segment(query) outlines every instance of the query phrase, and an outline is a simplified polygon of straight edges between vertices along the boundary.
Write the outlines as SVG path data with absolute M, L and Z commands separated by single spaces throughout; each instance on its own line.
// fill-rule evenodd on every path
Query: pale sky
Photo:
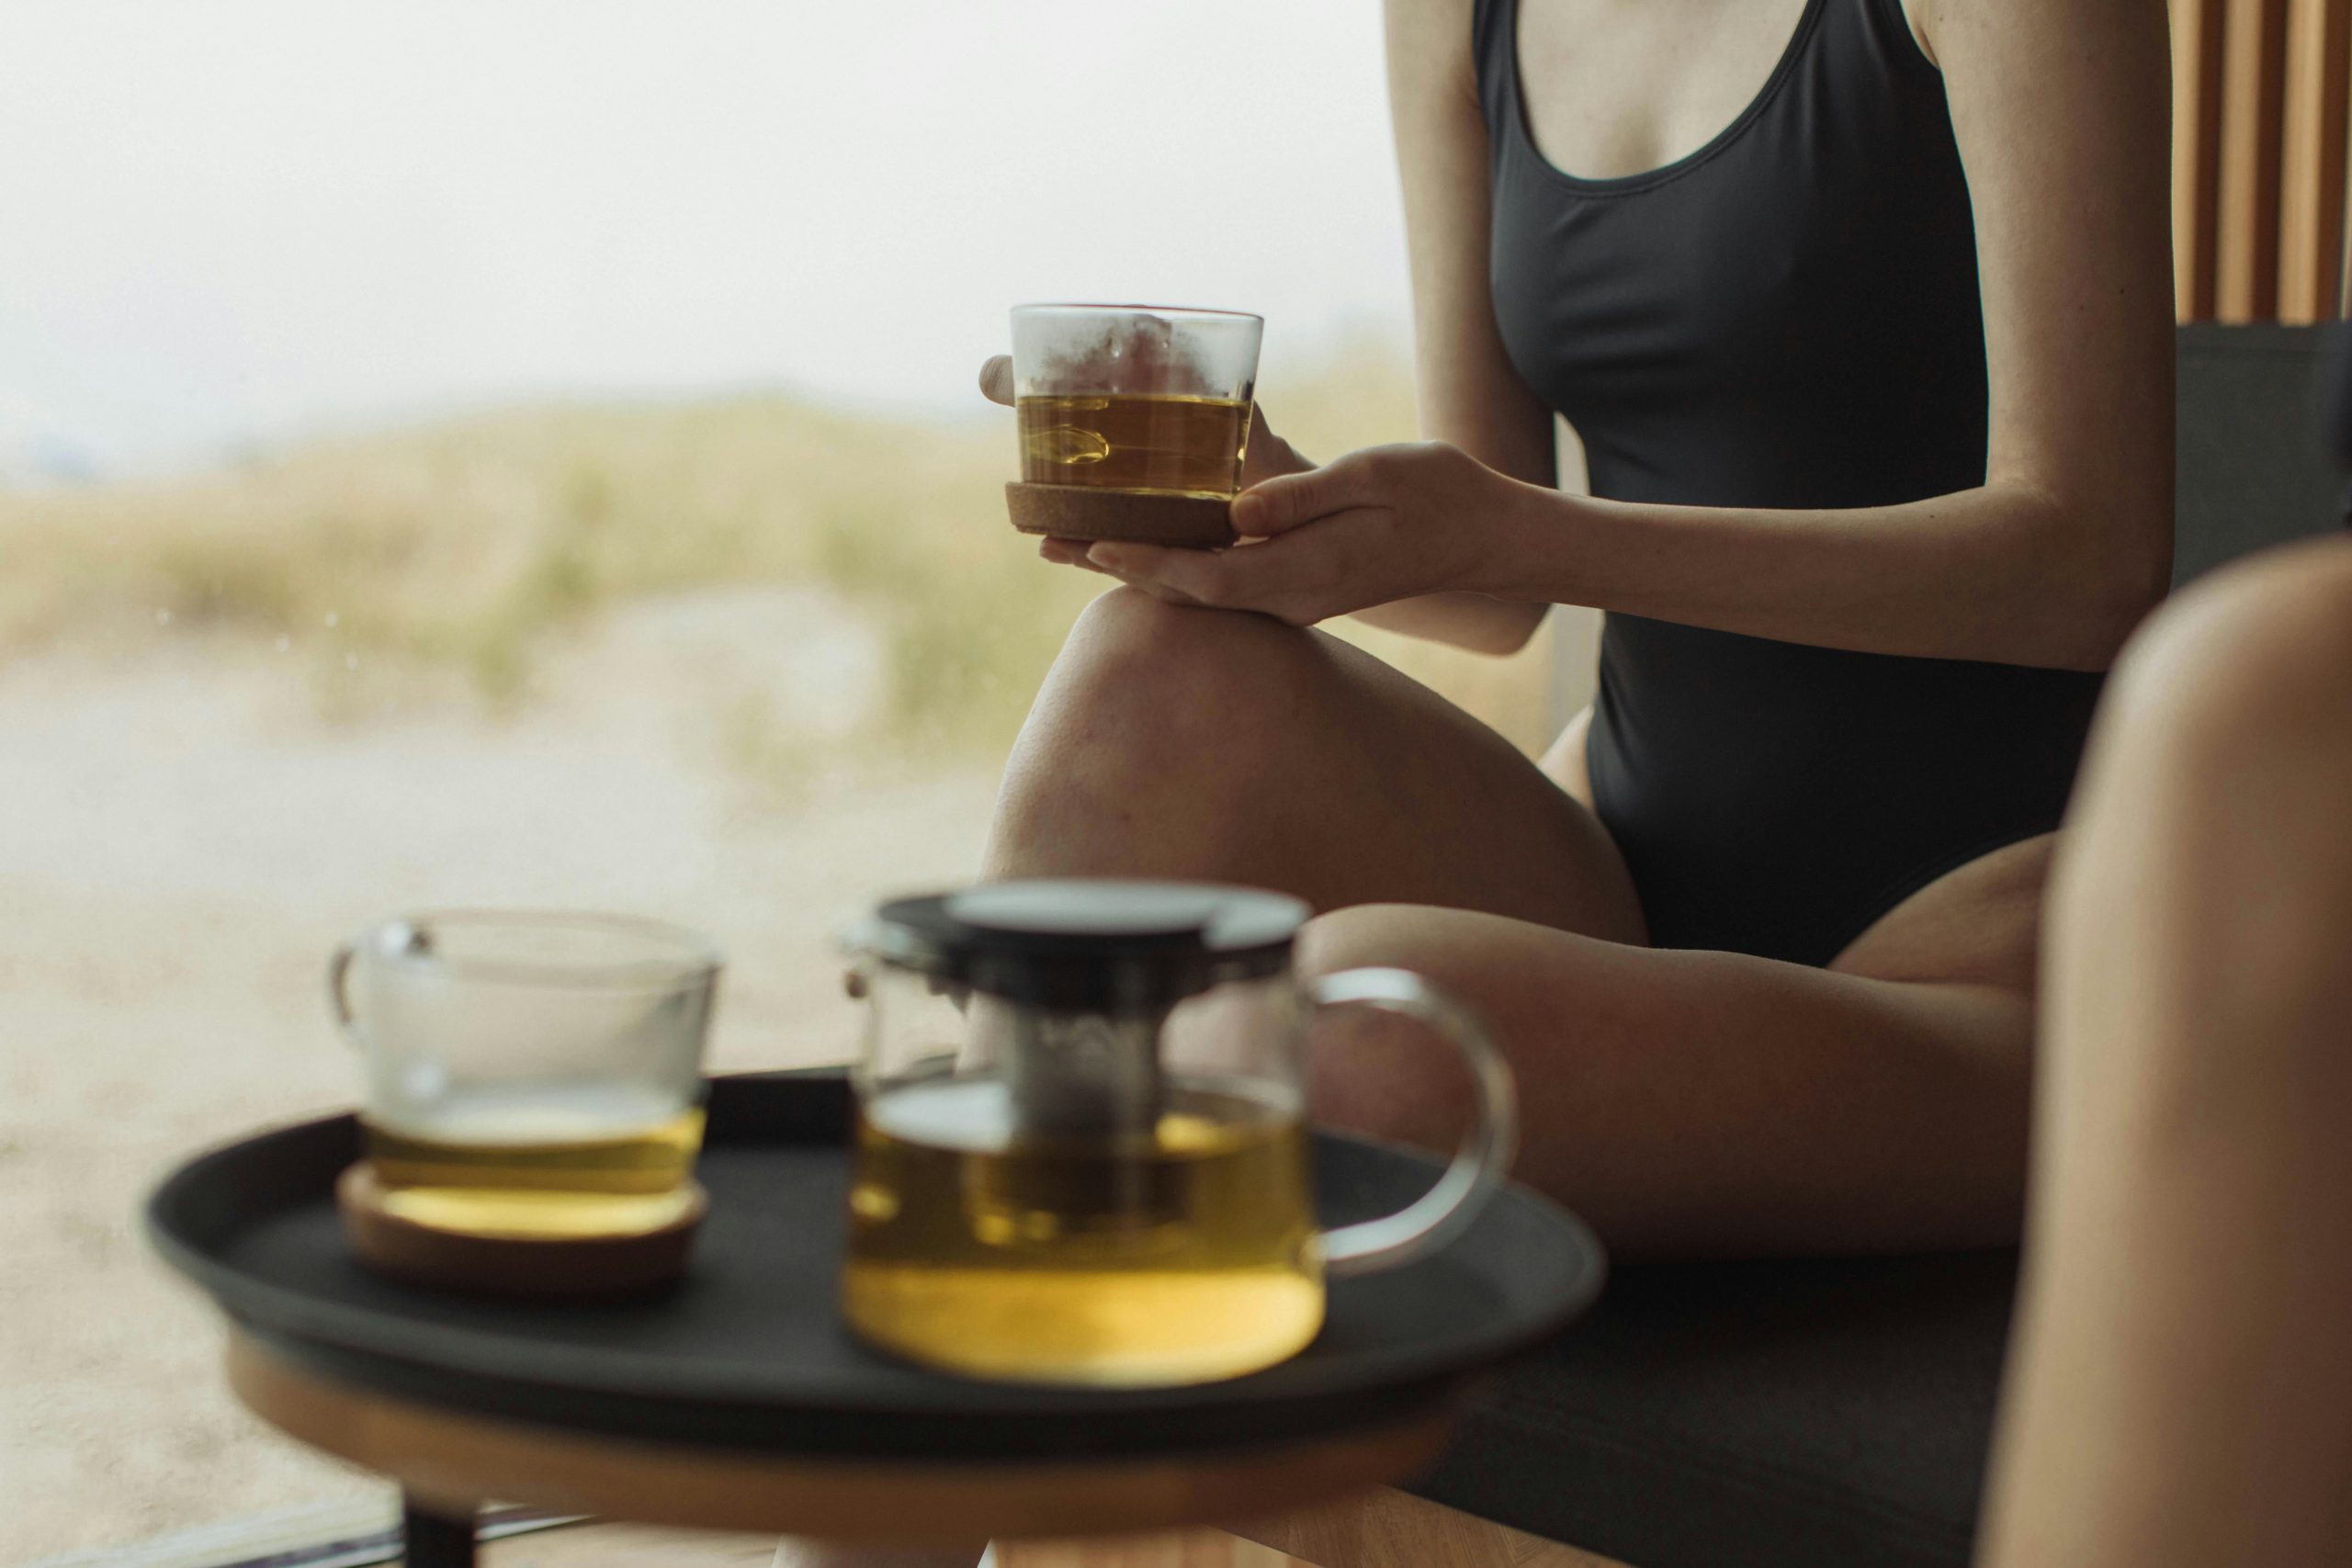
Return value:
M 1403 333 L 1407 279 L 1382 79 L 1378 6 L 1366 0 L 6 0 L 0 37 L 0 477 L 42 449 L 77 449 L 110 470 L 199 461 L 209 450 L 519 399 L 785 386 L 861 405 L 963 408 L 978 359 L 1001 344 L 1005 307 L 1023 299 L 1116 299 L 1242 308 L 1266 315 L 1272 365 L 1360 327 Z

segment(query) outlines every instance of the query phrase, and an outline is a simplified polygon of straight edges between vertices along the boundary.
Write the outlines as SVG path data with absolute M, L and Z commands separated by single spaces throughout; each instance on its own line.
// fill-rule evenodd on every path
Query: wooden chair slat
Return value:
M 2306 324 L 2336 315 L 2340 297 L 2346 178 L 2347 79 L 2352 77 L 2352 0 L 2290 0 L 2286 28 L 2283 80 L 2278 320 Z
M 2181 321 L 2210 320 L 2214 312 L 2221 125 L 2223 0 L 2173 0 L 2171 14 L 2173 64 L 2173 222 L 2177 316 Z
M 2226 0 L 2224 14 L 2216 267 L 2216 318 L 2227 323 L 2272 320 L 2276 312 L 2278 293 L 2279 190 L 2286 0 Z

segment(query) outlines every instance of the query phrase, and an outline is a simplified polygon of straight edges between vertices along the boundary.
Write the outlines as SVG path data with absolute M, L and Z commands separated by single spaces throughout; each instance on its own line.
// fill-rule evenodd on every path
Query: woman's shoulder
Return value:
M 1385 0 L 1385 10 L 1389 76 L 1393 95 L 1430 98 L 1462 95 L 1487 106 L 1493 85 L 1490 73 L 1499 20 L 1511 9 L 1510 0 Z

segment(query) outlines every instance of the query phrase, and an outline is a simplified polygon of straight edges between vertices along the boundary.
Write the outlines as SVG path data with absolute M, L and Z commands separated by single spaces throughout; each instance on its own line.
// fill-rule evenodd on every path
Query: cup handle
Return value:
M 1443 1243 L 1469 1223 L 1506 1176 L 1516 1145 L 1515 1084 L 1509 1065 L 1481 1021 L 1469 1009 L 1408 970 L 1370 966 L 1327 975 L 1307 987 L 1316 1009 L 1363 1004 L 1408 1017 L 1428 1025 L 1455 1048 L 1471 1074 L 1475 1118 L 1447 1168 L 1429 1192 L 1398 1213 L 1325 1232 L 1322 1244 L 1327 1276 L 1362 1275 L 1396 1266 Z
M 356 1012 L 350 1001 L 347 987 L 348 972 L 356 957 L 356 947 L 352 942 L 344 942 L 337 946 L 330 961 L 327 973 L 327 992 L 331 1013 L 345 1041 L 355 1046 L 364 1046 L 365 1041 L 358 1028 Z

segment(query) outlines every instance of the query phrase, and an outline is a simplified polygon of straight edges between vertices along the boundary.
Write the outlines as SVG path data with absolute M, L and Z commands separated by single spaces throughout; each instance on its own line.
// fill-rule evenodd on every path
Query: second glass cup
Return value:
M 371 928 L 336 951 L 329 979 L 337 1021 L 364 1055 L 367 1083 L 361 1122 L 383 1213 L 427 1230 L 491 1238 L 591 1240 L 648 1234 L 677 1224 L 698 1201 L 692 1173 L 702 1136 L 703 1052 L 721 960 L 712 945 L 693 932 L 657 921 L 593 914 L 453 911 L 414 914 Z

